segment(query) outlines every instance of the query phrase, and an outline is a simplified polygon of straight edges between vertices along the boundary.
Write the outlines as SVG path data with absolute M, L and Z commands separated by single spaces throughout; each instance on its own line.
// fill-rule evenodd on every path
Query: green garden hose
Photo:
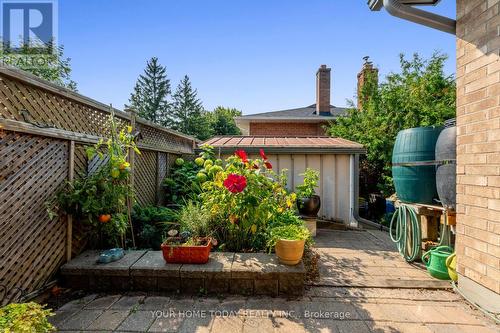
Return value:
M 412 262 L 421 256 L 421 229 L 420 222 L 415 209 L 405 204 L 401 204 L 394 213 L 390 223 L 390 236 L 392 241 L 397 244 L 397 247 L 399 252 L 407 262 Z M 393 226 L 395 223 L 395 232 L 393 232 Z

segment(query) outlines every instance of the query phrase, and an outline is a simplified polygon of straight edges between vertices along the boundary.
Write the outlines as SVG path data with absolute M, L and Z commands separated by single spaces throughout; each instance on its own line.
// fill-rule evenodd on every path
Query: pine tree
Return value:
M 171 111 L 169 114 L 169 123 L 172 128 L 186 134 L 192 135 L 201 140 L 208 139 L 211 135 L 210 123 L 206 112 L 203 107 L 201 102 L 197 97 L 197 90 L 192 88 L 189 77 L 186 74 L 179 84 L 173 96 L 173 106 Z
M 170 107 L 167 97 L 171 93 L 170 82 L 166 74 L 166 68 L 158 63 L 158 58 L 152 57 L 147 63 L 143 74 L 140 75 L 129 100 L 131 104 L 131 106 L 135 108 L 139 116 L 143 118 L 151 121 L 160 125 L 167 126 L 168 122 L 167 114 Z

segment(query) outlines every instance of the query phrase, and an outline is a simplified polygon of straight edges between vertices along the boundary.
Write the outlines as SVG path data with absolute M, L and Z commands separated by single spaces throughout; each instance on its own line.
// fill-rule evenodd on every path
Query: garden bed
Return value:
M 263 253 L 246 253 L 214 252 L 210 253 L 210 258 L 207 264 L 198 265 L 192 264 L 166 264 L 161 251 L 128 251 L 122 259 L 108 264 L 96 264 L 99 251 L 87 251 L 63 266 L 61 272 L 65 286 L 70 288 L 94 291 L 137 291 L 152 292 L 161 291 L 194 294 L 200 293 L 223 294 L 268 295 L 272 296 L 285 295 L 303 295 L 306 272 L 302 262 L 295 266 L 288 266 L 279 263 L 275 255 Z

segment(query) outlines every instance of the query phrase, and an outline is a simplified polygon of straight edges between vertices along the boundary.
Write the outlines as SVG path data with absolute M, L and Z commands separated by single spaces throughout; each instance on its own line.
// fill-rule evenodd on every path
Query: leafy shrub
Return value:
M 281 213 L 276 214 L 269 222 L 269 228 L 291 225 L 304 226 L 304 221 L 297 216 L 295 211 L 290 209 L 288 209 Z
M 12 303 L 0 308 L 0 332 L 11 333 L 32 333 L 55 332 L 55 327 L 48 322 L 47 317 L 55 315 L 50 309 L 45 309 L 42 305 L 32 302 L 27 303 Z
M 284 171 L 280 176 L 273 172 L 271 164 L 262 150 L 260 159 L 250 160 L 244 151 L 237 151 L 234 156 L 228 157 L 225 167 L 213 175 L 213 180 L 205 182 L 202 187 L 203 191 L 200 196 L 203 206 L 210 212 L 212 233 L 219 242 L 221 250 L 236 251 L 256 251 L 265 249 L 268 224 L 280 214 L 288 210 L 294 211 L 296 198 L 295 194 L 289 194 L 286 190 L 286 177 Z
M 446 120 L 456 116 L 456 86 L 454 77 L 445 73 L 444 66 L 448 56 L 436 52 L 428 59 L 424 59 L 416 53 L 409 60 L 401 53 L 400 58 L 400 71 L 389 73 L 380 84 L 375 76 L 368 76 L 367 81 L 360 92 L 363 102 L 359 110 L 351 100 L 347 116 L 338 118 L 331 125 L 328 131 L 330 135 L 344 138 L 358 142 L 364 145 L 367 150 L 366 156 L 360 160 L 360 192 L 362 196 L 367 197 L 369 193 L 377 193 L 381 191 L 386 197 L 394 193 L 391 168 L 392 151 L 397 133 L 401 130 L 414 127 L 440 125 Z
M 163 184 L 166 194 L 166 201 L 170 204 L 176 204 L 180 206 L 184 205 L 188 201 L 199 201 L 198 195 L 202 192 L 201 186 L 204 181 L 211 180 L 215 172 L 221 170 L 222 161 L 215 159 L 212 146 L 205 145 L 201 147 L 202 150 L 194 161 L 183 161 L 174 165 L 171 175 L 163 180 Z
M 169 229 L 173 228 L 175 226 L 178 216 L 178 212 L 172 209 L 164 207 L 147 206 L 143 207 L 136 205 L 132 212 L 132 219 L 135 230 L 137 234 L 137 248 L 146 248 L 159 249 L 163 239 Z

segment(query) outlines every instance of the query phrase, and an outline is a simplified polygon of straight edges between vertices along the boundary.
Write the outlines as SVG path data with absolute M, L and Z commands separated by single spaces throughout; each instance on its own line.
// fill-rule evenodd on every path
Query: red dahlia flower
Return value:
M 272 164 L 270 162 L 266 161 L 265 160 L 264 164 L 267 169 L 272 169 Z
M 247 186 L 247 182 L 245 177 L 237 174 L 229 174 L 225 180 L 224 179 L 223 185 L 232 193 L 239 193 L 243 191 L 246 187 Z
M 239 157 L 242 161 L 243 163 L 247 163 L 248 161 L 248 157 L 245 151 L 243 150 L 236 150 L 235 153 L 235 155 Z
M 260 149 L 259 153 L 263 160 L 267 160 L 267 156 L 265 154 L 263 149 Z

